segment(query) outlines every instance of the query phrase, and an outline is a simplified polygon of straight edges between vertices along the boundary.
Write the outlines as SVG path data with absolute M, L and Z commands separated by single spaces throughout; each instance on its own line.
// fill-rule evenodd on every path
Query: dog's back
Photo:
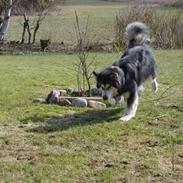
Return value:
M 143 45 L 144 46 L 136 46 L 132 48 L 130 48 L 122 58 L 118 61 L 113 64 L 114 66 L 118 66 L 119 67 L 126 73 L 132 73 L 128 76 L 130 76 L 130 79 L 132 79 L 136 81 L 138 86 L 140 86 L 147 78 L 152 77 L 153 79 L 156 78 L 156 68 L 157 68 L 156 64 L 151 48 L 147 46 Z

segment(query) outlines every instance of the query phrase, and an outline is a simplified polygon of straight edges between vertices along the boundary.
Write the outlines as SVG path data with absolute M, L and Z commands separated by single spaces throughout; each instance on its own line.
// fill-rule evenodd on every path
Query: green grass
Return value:
M 182 174 L 183 170 L 183 115 L 182 111 L 183 105 L 183 80 L 182 76 L 183 70 L 183 51 L 179 50 L 175 51 L 156 51 L 155 53 L 158 61 L 160 90 L 157 94 L 152 93 L 150 83 L 147 83 L 145 92 L 141 99 L 136 117 L 129 122 L 124 123 L 117 120 L 123 115 L 124 106 L 97 110 L 89 109 L 62 107 L 56 105 L 36 104 L 31 103 L 33 99 L 39 97 L 46 97 L 50 90 L 59 88 L 70 87 L 76 88 L 72 63 L 78 58 L 73 55 L 59 54 L 48 54 L 5 56 L 0 57 L 0 127 L 0 182 L 61 182 L 65 183 L 76 182 L 135 182 L 182 182 L 183 178 Z M 111 64 L 115 60 L 119 58 L 119 54 L 106 54 L 98 53 L 97 56 L 98 63 L 97 68 L 99 70 Z M 156 100 L 169 86 L 174 86 L 165 93 L 166 97 L 156 101 Z M 172 157 L 174 153 L 174 170 L 172 170 Z M 75 115 L 69 115 L 74 111 Z

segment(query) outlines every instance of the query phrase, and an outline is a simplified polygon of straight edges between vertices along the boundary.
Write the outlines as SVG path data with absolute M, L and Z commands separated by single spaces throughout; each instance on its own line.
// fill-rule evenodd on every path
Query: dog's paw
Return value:
M 156 93 L 157 93 L 159 89 L 159 85 L 158 82 L 154 91 Z
M 128 121 L 134 116 L 130 115 L 126 115 L 122 117 L 118 120 L 123 121 Z

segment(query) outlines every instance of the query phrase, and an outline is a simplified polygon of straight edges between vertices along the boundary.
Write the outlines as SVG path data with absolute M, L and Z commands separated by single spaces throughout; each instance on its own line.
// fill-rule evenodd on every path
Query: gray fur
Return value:
M 149 29 L 144 23 L 140 22 L 135 22 L 128 24 L 125 31 L 125 37 L 127 38 L 128 42 L 128 47 L 131 48 L 137 45 L 144 45 L 149 43 L 150 41 L 150 33 Z

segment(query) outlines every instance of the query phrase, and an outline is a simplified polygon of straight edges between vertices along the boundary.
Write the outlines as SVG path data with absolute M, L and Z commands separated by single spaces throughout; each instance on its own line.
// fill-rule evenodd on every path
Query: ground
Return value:
M 74 54 L 60 54 L 40 53 L 9 55 L 0 55 L 0 153 L 0 182 L 5 183 L 33 182 L 38 183 L 46 182 L 80 183 L 127 182 L 131 183 L 146 182 L 183 183 L 183 91 L 183 61 L 183 50 L 156 50 L 155 54 L 158 64 L 158 81 L 160 85 L 160 92 L 154 93 L 149 82 L 146 83 L 145 91 L 140 100 L 140 104 L 135 118 L 128 122 L 122 122 L 118 120 L 122 115 L 125 105 L 95 110 L 89 109 L 66 107 L 55 105 L 38 104 L 32 103 L 34 98 L 45 97 L 53 89 L 63 89 L 67 87 L 76 88 L 73 65 L 77 58 Z M 90 37 L 98 41 L 110 41 L 114 39 L 114 26 L 115 16 L 119 9 L 127 7 L 118 5 L 102 6 L 69 6 L 59 6 L 62 10 L 47 16 L 40 29 L 37 41 L 51 37 L 51 41 L 75 43 L 74 26 L 74 14 L 76 10 L 84 23 L 88 15 L 90 16 Z M 22 28 L 21 24 L 23 17 L 18 16 L 10 18 L 10 24 L 6 40 L 20 40 Z M 96 69 L 99 70 L 110 65 L 120 57 L 122 53 L 106 53 L 92 53 L 91 58 L 97 54 L 97 62 Z M 91 86 L 95 86 L 94 78 Z
M 61 107 L 56 105 L 36 104 L 32 103 L 33 99 L 39 97 L 46 97 L 50 90 L 58 88 L 75 87 L 74 73 L 72 64 L 76 61 L 77 57 L 73 55 L 59 54 L 44 54 L 4 56 L 0 56 L 0 97 L 0 182 L 80 182 L 157 182 L 170 183 L 174 182 L 181 183 L 183 180 L 183 107 L 183 80 L 182 76 L 183 68 L 183 50 L 155 51 L 159 69 L 159 75 L 158 80 L 160 84 L 160 88 L 159 92 L 155 94 L 151 89 L 149 82 L 147 82 L 145 92 L 141 98 L 140 105 L 135 118 L 128 122 L 121 122 L 118 120 L 122 115 L 125 106 L 96 110 L 90 109 Z M 97 70 L 109 65 L 114 61 L 119 58 L 120 54 L 97 53 Z

